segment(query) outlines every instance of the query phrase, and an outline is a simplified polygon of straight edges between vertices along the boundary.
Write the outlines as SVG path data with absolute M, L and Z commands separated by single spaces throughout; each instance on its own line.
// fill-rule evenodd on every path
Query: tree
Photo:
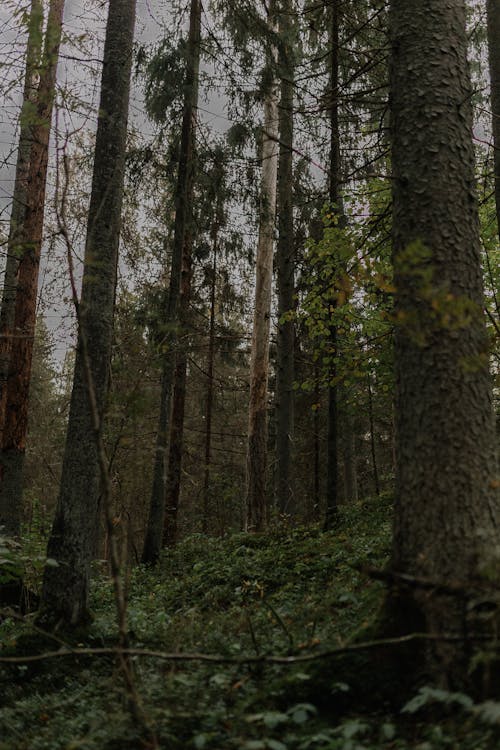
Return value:
M 475 196 L 470 79 L 466 61 L 465 3 L 430 0 L 423 11 L 421 0 L 392 1 L 390 15 L 392 55 L 391 72 L 391 123 L 393 178 L 393 254 L 396 293 L 395 336 L 397 466 L 395 519 L 392 558 L 394 572 L 416 578 L 416 586 L 401 589 L 391 600 L 399 630 L 424 628 L 429 633 L 464 635 L 463 605 L 459 597 L 444 593 L 439 585 L 456 580 L 466 595 L 493 563 L 499 528 L 498 488 L 495 483 L 496 453 L 487 339 L 483 315 L 483 299 L 477 207 Z M 440 671 L 451 685 L 463 685 L 466 679 L 466 643 L 435 643 L 433 672 Z M 417 584 L 423 579 L 435 583 L 433 591 Z M 474 623 L 467 623 L 469 637 L 474 635 Z
M 294 363 L 295 329 L 290 314 L 294 307 L 295 281 L 295 252 L 293 202 L 293 125 L 295 49 L 293 7 L 291 0 L 285 0 L 280 7 L 279 73 L 280 78 L 279 128 L 280 132 L 278 182 L 278 225 L 279 231 L 276 258 L 276 269 L 278 292 L 278 316 L 276 382 L 276 495 L 277 507 L 281 513 L 293 513 L 294 496 L 292 482 L 292 455 L 294 424 Z
M 58 505 L 48 545 L 48 557 L 56 559 L 60 566 L 56 568 L 47 567 L 44 576 L 42 599 L 45 618 L 56 623 L 61 620 L 71 626 L 84 622 L 88 615 L 88 597 L 90 565 L 96 545 L 100 490 L 99 456 L 90 398 L 95 397 L 101 431 L 107 398 L 113 329 L 113 323 L 124 176 L 132 51 L 135 19 L 135 0 L 110 0 L 106 31 L 100 105 L 95 150 L 93 179 L 88 219 L 82 291 L 79 309 L 79 333 Z M 91 394 L 85 373 L 87 366 L 91 372 L 93 394 Z
M 487 0 L 487 17 L 488 49 L 490 80 L 490 91 L 492 120 L 494 167 L 494 184 L 498 231 L 500 234 L 500 4 L 499 0 Z
M 341 169 L 340 131 L 339 124 L 339 51 L 340 47 L 339 32 L 339 0 L 334 0 L 331 7 L 330 28 L 330 100 L 329 104 L 330 124 L 330 155 L 329 198 L 334 218 L 340 225 L 344 222 L 340 191 Z M 337 354 L 338 337 L 336 324 L 333 320 L 329 333 L 329 337 L 332 355 L 332 365 L 328 390 L 327 445 L 327 472 L 326 509 L 324 526 L 326 530 L 332 527 L 338 508 L 338 478 L 339 468 L 338 445 L 338 428 L 339 416 L 335 361 Z M 332 310 L 338 305 L 335 295 L 329 300 Z
M 23 101 L 19 123 L 20 129 L 16 165 L 16 170 L 9 230 L 0 319 L 0 423 L 3 429 L 11 344 L 15 310 L 17 270 L 23 247 L 18 245 L 22 238 L 22 231 L 26 207 L 29 175 L 29 164 L 32 141 L 31 135 L 34 124 L 34 110 L 36 106 L 38 81 L 37 76 L 39 70 L 41 50 L 43 39 L 43 9 L 41 0 L 32 0 L 28 22 L 28 33 L 24 82 Z M 7 520 L 2 518 L 2 523 Z
M 276 47 L 272 43 L 267 62 L 269 73 L 268 87 L 264 99 L 264 118 L 262 134 L 262 162 L 259 231 L 256 265 L 256 286 L 251 351 L 248 442 L 247 528 L 253 531 L 262 531 L 267 523 L 268 511 L 267 488 L 267 445 L 268 433 L 267 426 L 269 359 L 269 349 L 274 237 L 278 157 L 278 123 L 279 119 L 276 74 Z M 276 31 L 276 4 L 271 2 L 267 11 L 269 30 Z
M 145 564 L 154 565 L 158 560 L 162 544 L 166 497 L 167 462 L 171 421 L 172 399 L 176 363 L 175 352 L 178 334 L 183 252 L 186 250 L 187 230 L 189 226 L 192 207 L 190 198 L 192 193 L 193 173 L 194 126 L 198 99 L 198 83 L 200 56 L 201 15 L 202 9 L 200 0 L 191 0 L 190 11 L 190 23 L 185 78 L 185 88 L 180 151 L 179 156 L 175 202 L 175 224 L 167 308 L 165 312 L 165 337 L 160 400 L 160 414 L 158 427 L 150 508 L 142 559 Z
M 28 426 L 28 406 L 35 325 L 39 267 L 42 245 L 50 135 L 64 6 L 64 0 L 51 0 L 48 15 L 37 89 L 33 93 L 32 88 L 37 68 L 36 61 L 40 48 L 41 8 L 37 3 L 32 6 L 26 68 L 25 92 L 12 214 L 12 220 L 0 324 L 2 336 L 0 360 L 3 369 L 8 361 L 6 382 L 2 386 L 0 401 L 1 437 L 0 475 L 0 517 L 10 534 L 18 535 L 21 514 L 23 481 L 23 472 Z

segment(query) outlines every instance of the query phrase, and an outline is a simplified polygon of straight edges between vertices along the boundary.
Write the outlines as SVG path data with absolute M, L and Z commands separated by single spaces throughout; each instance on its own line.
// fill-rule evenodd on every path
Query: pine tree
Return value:
M 183 253 L 186 249 L 187 233 L 192 213 L 191 199 L 192 195 L 193 172 L 194 127 L 198 97 L 198 82 L 200 58 L 201 14 L 201 0 L 192 0 L 190 8 L 190 20 L 183 115 L 175 203 L 175 223 L 167 309 L 165 313 L 165 353 L 163 359 L 159 420 L 150 508 L 142 559 L 145 564 L 155 565 L 161 552 L 165 513 L 168 448 L 171 425 L 172 400 L 176 362 L 175 354 L 178 338 L 179 316 Z
M 96 546 L 100 492 L 100 477 L 98 448 L 91 402 L 95 400 L 101 431 L 105 411 L 109 380 L 124 175 L 132 52 L 136 0 L 110 0 L 105 42 L 99 115 L 94 160 L 94 169 L 86 239 L 82 293 L 79 308 L 79 334 L 59 498 L 48 547 L 48 557 L 58 560 L 58 568 L 47 567 L 44 576 L 42 599 L 46 623 L 64 622 L 70 625 L 81 624 L 88 616 L 88 595 L 91 560 Z M 86 376 L 87 367 L 91 375 L 91 385 Z
M 31 88 L 39 42 L 40 20 L 40 6 L 34 6 L 33 26 L 27 63 L 24 115 L 27 119 L 22 128 L 13 211 L 12 257 L 6 268 L 7 295 L 3 298 L 1 322 L 4 346 L 0 354 L 0 361 L 9 362 L 7 378 L 0 401 L 0 417 L 2 421 L 0 467 L 0 514 L 11 534 L 17 534 L 19 530 L 23 487 L 23 471 L 28 425 L 28 407 L 35 326 L 39 268 L 42 245 L 50 136 L 64 7 L 64 0 L 51 0 L 48 15 L 37 89 L 32 100 Z M 19 201 L 23 201 L 23 209 L 19 205 Z
M 483 316 L 483 297 L 472 138 L 471 88 L 466 56 L 465 3 L 429 0 L 423 13 L 420 0 L 392 1 L 390 15 L 392 57 L 391 70 L 391 113 L 393 184 L 393 252 L 396 294 L 395 333 L 397 448 L 396 504 L 392 560 L 393 572 L 415 579 L 415 586 L 402 588 L 391 600 L 400 632 L 423 630 L 436 634 L 463 634 L 463 596 L 475 596 L 480 576 L 493 566 L 499 526 L 499 502 L 496 481 L 496 447 L 488 357 L 488 343 Z M 449 686 L 462 687 L 467 680 L 467 650 L 474 640 L 452 644 L 438 641 L 426 650 L 429 668 L 441 678 L 447 677 Z M 439 586 L 455 580 L 461 589 L 460 597 L 448 594 Z M 472 640 L 479 625 L 469 620 L 467 634 Z M 421 580 L 433 583 L 433 589 L 418 585 Z

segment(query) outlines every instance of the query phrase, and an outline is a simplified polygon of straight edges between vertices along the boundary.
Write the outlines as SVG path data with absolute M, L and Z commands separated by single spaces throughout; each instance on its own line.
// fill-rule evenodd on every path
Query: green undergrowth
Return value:
M 385 674 L 383 659 L 367 661 L 362 652 L 337 659 L 320 655 L 357 640 L 377 615 L 384 589 L 361 572 L 364 567 L 382 567 L 387 559 L 390 536 L 390 501 L 380 497 L 341 511 L 336 530 L 322 534 L 318 528 L 288 529 L 262 535 L 237 534 L 222 540 L 193 535 L 165 554 L 157 570 L 135 569 L 130 576 L 128 613 L 131 647 L 158 651 L 209 654 L 237 660 L 247 656 L 319 656 L 316 660 L 284 665 L 229 663 L 179 662 L 140 655 L 132 659 L 136 691 L 140 701 L 143 721 L 133 717 L 117 663 L 108 655 L 71 656 L 22 665 L 0 666 L 0 750 L 133 750 L 155 746 L 167 750 L 410 750 L 495 748 L 499 743 L 500 706 L 494 703 L 477 706 L 463 696 L 425 688 L 409 702 L 402 696 L 398 710 L 383 703 L 384 681 L 391 679 L 398 691 L 398 674 Z M 112 589 L 108 580 L 98 575 L 92 592 L 93 622 L 87 634 L 79 633 L 73 645 L 89 648 L 108 646 L 117 642 Z M 7 617 L 0 625 L 0 654 L 15 654 L 57 650 L 61 645 L 34 631 L 30 617 L 21 622 Z

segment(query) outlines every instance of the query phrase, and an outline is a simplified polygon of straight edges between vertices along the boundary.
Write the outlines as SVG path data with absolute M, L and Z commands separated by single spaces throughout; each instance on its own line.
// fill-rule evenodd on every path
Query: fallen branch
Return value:
M 412 633 L 403 636 L 369 641 L 341 646 L 320 652 L 289 656 L 262 655 L 234 657 L 214 654 L 173 652 L 174 653 L 145 649 L 112 647 L 90 648 L 76 648 L 64 647 L 57 651 L 51 651 L 40 654 L 21 656 L 0 656 L 0 663 L 7 664 L 27 664 L 42 661 L 48 659 L 84 656 L 110 656 L 155 658 L 163 661 L 182 662 L 194 662 L 239 665 L 266 664 L 284 666 L 316 661 L 350 653 L 372 650 L 385 647 L 402 645 L 417 641 L 447 642 L 454 643 L 473 640 L 483 642 L 492 641 L 491 637 L 485 636 L 469 638 L 460 635 L 446 634 Z

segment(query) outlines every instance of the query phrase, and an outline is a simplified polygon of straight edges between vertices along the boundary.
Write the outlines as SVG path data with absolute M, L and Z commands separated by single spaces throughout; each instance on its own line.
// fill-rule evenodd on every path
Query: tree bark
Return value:
M 207 368 L 207 380 L 205 422 L 205 460 L 203 494 L 203 508 L 202 531 L 207 535 L 209 526 L 210 500 L 210 481 L 211 459 L 212 427 L 213 398 L 214 388 L 213 378 L 214 374 L 215 340 L 215 314 L 218 242 L 219 228 L 219 221 L 217 217 L 213 226 L 213 258 L 210 308 L 209 341 Z
M 494 180 L 496 211 L 498 231 L 500 237 L 500 0 L 487 0 L 487 18 L 488 48 L 490 79 L 490 91 L 492 122 L 494 164 Z
M 200 55 L 201 12 L 202 12 L 201 0 L 191 0 L 185 93 L 176 194 L 176 208 L 168 303 L 165 318 L 166 340 L 162 368 L 162 380 L 160 402 L 160 414 L 157 435 L 156 450 L 150 508 L 142 558 L 143 564 L 156 565 L 161 551 L 166 499 L 167 463 L 171 418 L 173 385 L 175 370 L 175 353 L 178 336 L 182 258 L 187 228 L 190 222 L 192 209 L 189 197 L 192 178 L 195 122 L 198 99 L 198 86 Z
M 331 7 L 330 44 L 331 48 L 330 69 L 330 159 L 329 198 L 334 215 L 338 216 L 339 225 L 343 216 L 340 193 L 341 165 L 339 111 L 339 0 L 334 0 Z M 338 452 L 338 388 L 335 382 L 336 374 L 336 366 L 333 362 L 330 373 L 330 384 L 328 388 L 327 431 L 327 468 L 326 509 L 324 525 L 325 530 L 331 529 L 335 522 L 338 510 L 339 461 Z M 333 359 L 337 356 L 337 327 L 333 321 L 329 329 L 329 341 Z M 337 305 L 334 297 L 330 302 L 332 309 Z
M 375 430 L 373 403 L 373 394 L 370 375 L 368 374 L 367 380 L 368 402 L 368 412 L 370 436 L 370 445 L 372 464 L 373 478 L 375 493 L 378 497 L 380 494 L 380 486 L 376 451 Z
M 22 108 L 19 123 L 20 129 L 12 203 L 2 301 L 0 312 L 0 435 L 3 430 L 11 345 L 15 311 L 17 270 L 23 250 L 22 237 L 27 201 L 30 156 L 33 139 L 32 132 L 35 122 L 34 114 L 36 107 L 43 35 L 43 6 L 41 0 L 31 0 L 29 21 Z M 0 525 L 5 526 L 6 521 L 0 514 Z
M 487 337 L 483 313 L 483 296 L 478 218 L 475 190 L 470 77 L 466 58 L 465 3 L 430 0 L 424 4 L 419 0 L 392 1 L 390 12 L 392 56 L 390 79 L 393 183 L 393 246 L 396 296 L 395 367 L 396 371 L 397 447 L 396 504 L 392 564 L 394 571 L 439 582 L 456 581 L 472 589 L 483 571 L 494 570 L 499 521 L 499 503 L 496 479 L 496 447 Z M 464 623 L 464 610 L 458 599 L 414 587 L 393 600 L 399 630 L 424 626 L 428 632 L 474 636 L 474 622 Z M 432 651 L 431 671 L 446 677 L 449 686 L 462 687 L 466 681 L 466 644 L 439 644 Z M 406 613 L 410 607 L 417 617 L 409 624 Z
M 45 616 L 54 622 L 62 621 L 70 625 L 80 624 L 87 619 L 90 566 L 96 544 L 100 490 L 99 456 L 89 390 L 85 375 L 85 364 L 81 341 L 85 340 L 101 431 L 108 392 L 123 189 L 136 0 L 110 0 L 105 42 L 99 114 L 94 162 L 94 170 L 88 218 L 80 312 L 80 328 L 59 497 L 54 521 L 48 545 L 48 557 L 56 559 L 60 566 L 45 568 L 42 597 Z
M 2 325 L 11 326 L 10 346 L 1 355 L 9 362 L 5 394 L 1 406 L 3 421 L 0 466 L 0 507 L 11 533 L 18 534 L 20 525 L 23 487 L 23 473 L 28 423 L 28 406 L 36 315 L 39 267 L 43 232 L 49 144 L 64 6 L 64 0 L 51 0 L 48 16 L 36 103 L 32 108 L 30 134 L 23 134 L 30 140 L 21 144 L 18 187 L 20 192 L 15 199 L 24 201 L 24 208 L 14 206 L 15 221 L 21 223 L 15 228 L 13 239 L 17 246 L 13 248 L 14 260 L 6 267 L 10 276 L 14 270 L 15 276 L 5 280 L 13 285 L 14 297 L 6 298 Z M 31 78 L 33 60 L 28 60 L 27 78 Z M 39 32 L 39 21 L 34 21 L 37 28 L 34 33 Z M 36 44 L 32 55 L 37 56 Z
M 179 340 L 174 377 L 172 414 L 169 441 L 169 452 L 166 488 L 166 496 L 163 547 L 173 546 L 177 539 L 177 518 L 180 499 L 183 450 L 184 422 L 187 378 L 187 357 L 186 346 Z M 191 233 L 187 231 L 182 263 L 179 315 L 179 323 L 185 336 L 187 331 L 191 293 L 192 269 L 192 242 Z M 192 186 L 189 192 L 189 201 L 192 202 Z
M 276 80 L 273 78 L 264 101 L 264 123 L 263 128 L 261 190 L 259 235 L 257 251 L 255 301 L 251 351 L 249 412 L 247 466 L 248 476 L 246 525 L 248 530 L 258 532 L 266 528 L 268 517 L 267 479 L 268 397 L 269 352 L 273 258 L 274 224 L 275 220 L 278 155 L 278 124 L 279 118 Z M 268 16 L 269 29 L 276 31 L 276 15 L 275 2 L 270 2 Z M 276 49 L 269 54 L 269 63 L 274 71 L 276 64 Z
M 354 421 L 353 416 L 349 411 L 349 406 L 344 411 L 342 423 L 343 427 L 343 439 L 342 443 L 343 447 L 344 479 L 344 501 L 350 503 L 354 503 L 358 501 L 358 491 L 356 459 Z
M 282 514 L 295 515 L 292 469 L 293 435 L 294 429 L 294 363 L 295 329 L 293 320 L 282 320 L 286 313 L 291 313 L 294 308 L 295 278 L 295 254 L 293 208 L 293 145 L 294 63 L 292 7 L 292 0 L 283 0 L 280 10 L 280 43 L 279 62 L 281 95 L 279 109 L 280 142 L 278 176 L 278 234 L 276 265 L 278 296 L 277 356 L 276 385 L 276 497 L 278 510 Z

